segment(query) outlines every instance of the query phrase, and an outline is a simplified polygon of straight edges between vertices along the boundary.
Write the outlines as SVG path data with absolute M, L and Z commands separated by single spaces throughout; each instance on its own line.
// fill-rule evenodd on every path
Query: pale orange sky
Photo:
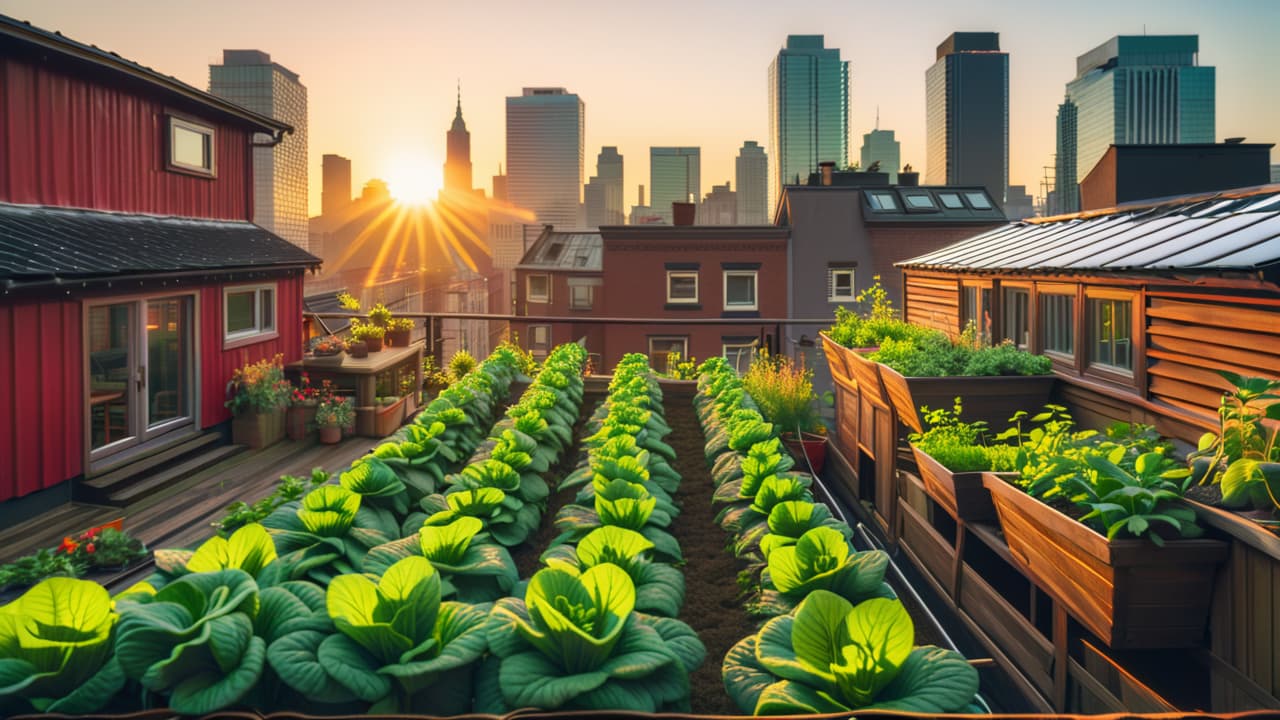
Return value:
M 0 12 L 118 53 L 201 88 L 207 88 L 209 62 L 220 62 L 223 48 L 257 48 L 300 75 L 309 92 L 310 208 L 319 212 L 321 155 L 334 152 L 352 159 L 355 193 L 369 177 L 386 176 L 395 164 L 425 163 L 438 179 L 444 157 L 445 134 L 453 117 L 455 80 L 461 77 L 464 115 L 471 133 L 475 184 L 487 190 L 505 152 L 504 98 L 532 85 L 563 86 L 582 97 L 586 107 L 585 179 L 595 172 L 595 157 L 602 145 L 617 145 L 625 158 L 625 202 L 634 204 L 637 184 L 648 184 L 648 148 L 652 145 L 701 145 L 703 192 L 733 177 L 733 160 L 744 139 L 758 140 L 769 152 L 766 69 L 788 34 L 821 34 L 850 61 L 850 160 L 856 162 L 863 134 L 873 128 L 878 105 L 881 128 L 896 130 L 904 162 L 924 169 L 924 71 L 934 62 L 936 45 L 954 30 L 999 31 L 1002 49 L 1010 52 L 1010 181 L 1038 196 L 1040 179 L 1054 152 L 1054 117 L 1066 83 L 1074 77 L 1075 57 L 1119 33 L 1200 34 L 1200 63 L 1217 67 L 1217 136 L 1280 141 L 1280 2 L 1253 0 L 1127 2 L 1076 0 L 1070 3 L 843 0 L 839 2 L 593 2 L 584 0 L 408 2 L 250 2 L 239 0 L 193 4 L 156 0 L 0 0 Z

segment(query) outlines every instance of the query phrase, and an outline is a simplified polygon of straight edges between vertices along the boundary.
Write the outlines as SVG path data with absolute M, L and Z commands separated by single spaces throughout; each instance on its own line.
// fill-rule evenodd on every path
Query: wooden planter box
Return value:
M 375 431 L 377 435 L 384 437 L 391 435 L 403 424 L 405 412 L 405 398 L 401 399 L 390 405 L 377 407 L 375 414 Z
M 1086 526 L 1030 496 L 994 473 L 983 474 L 1000 520 L 1015 565 L 1046 592 L 1064 605 L 1068 612 L 1110 647 L 1117 649 L 1145 649 L 1199 646 L 1203 641 L 1216 570 L 1227 554 L 1227 544 L 1212 539 L 1174 540 L 1160 548 L 1146 539 L 1108 540 Z
M 962 417 L 966 422 L 984 421 L 992 432 L 999 432 L 1008 426 L 1008 419 L 1021 410 L 1034 415 L 1048 403 L 1056 377 L 1052 375 L 1026 376 L 993 376 L 905 377 L 888 366 L 879 363 L 880 378 L 889 401 L 893 404 L 902 423 L 918 432 L 924 431 L 917 410 L 924 405 L 932 409 L 952 407 L 957 396 L 961 397 L 963 405 Z
M 995 523 L 997 519 L 990 493 L 984 486 L 983 471 L 954 473 L 912 443 L 911 447 L 925 491 L 931 497 L 953 518 L 968 523 Z
M 232 434 L 234 443 L 244 445 L 252 449 L 267 447 L 283 439 L 285 435 L 285 409 L 281 408 L 275 411 L 266 413 L 251 413 L 235 416 L 232 421 Z
M 286 418 L 286 433 L 291 440 L 298 441 L 307 439 L 312 434 L 317 408 L 316 404 L 293 406 L 288 408 Z

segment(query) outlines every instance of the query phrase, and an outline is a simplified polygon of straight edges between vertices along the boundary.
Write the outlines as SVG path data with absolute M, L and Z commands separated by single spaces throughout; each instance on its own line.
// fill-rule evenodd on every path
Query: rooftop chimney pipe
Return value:
M 833 181 L 833 175 L 835 167 L 835 163 L 832 161 L 819 162 L 819 166 L 822 177 L 822 186 L 831 186 Z

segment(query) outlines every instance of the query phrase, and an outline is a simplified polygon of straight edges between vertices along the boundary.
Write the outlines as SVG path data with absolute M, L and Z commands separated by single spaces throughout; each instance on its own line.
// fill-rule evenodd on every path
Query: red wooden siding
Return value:
M 215 128 L 216 178 L 206 178 L 165 171 L 166 103 L 136 92 L 64 74 L 10 58 L 0 58 L 0 201 L 22 204 L 50 205 L 166 215 L 251 220 L 251 170 L 248 152 L 249 132 L 244 128 L 201 120 Z
M 200 384 L 202 400 L 200 427 L 208 427 L 230 419 L 230 412 L 224 407 L 226 386 L 236 368 L 282 352 L 286 363 L 301 360 L 303 277 L 299 274 L 276 280 L 277 325 L 278 337 L 264 342 L 223 351 L 223 318 L 222 285 L 201 288 L 200 315 L 201 339 L 199 354 L 201 379 Z
M 12 303 L 0 304 L 0 340 L 5 346 L 0 355 L 0 459 L 0 501 L 48 488 L 81 473 L 84 442 L 81 307 L 77 301 Z

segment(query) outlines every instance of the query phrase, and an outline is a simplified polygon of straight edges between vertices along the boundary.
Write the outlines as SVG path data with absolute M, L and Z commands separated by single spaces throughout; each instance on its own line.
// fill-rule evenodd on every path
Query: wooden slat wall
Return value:
M 1163 296 L 1157 292 L 1150 292 L 1147 311 L 1149 392 L 1152 399 L 1211 416 L 1216 416 L 1221 393 L 1232 388 L 1215 370 L 1226 370 L 1245 375 L 1280 377 L 1280 309 L 1225 301 L 1220 296 L 1206 295 L 1202 301 Z
M 1218 588 L 1210 620 L 1211 652 L 1245 677 L 1254 688 L 1243 688 L 1240 680 L 1218 672 L 1211 675 L 1214 711 L 1232 712 L 1280 705 L 1280 647 L 1280 587 L 1280 563 L 1268 554 L 1238 541 L 1233 543 L 1231 558 L 1219 573 Z M 1258 697 L 1256 693 L 1267 693 L 1271 698 Z
M 906 276 L 904 305 L 907 321 L 919 325 L 932 328 L 954 335 L 960 326 L 959 289 L 958 281 L 954 279 L 938 278 L 910 274 Z

